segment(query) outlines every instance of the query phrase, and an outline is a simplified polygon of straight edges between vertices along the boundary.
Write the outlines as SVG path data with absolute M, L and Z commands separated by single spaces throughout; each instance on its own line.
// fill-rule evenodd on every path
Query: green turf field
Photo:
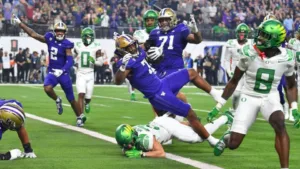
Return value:
M 2 162 L 0 169 L 22 169 L 26 168 L 35 169 L 118 169 L 139 169 L 143 168 L 168 169 L 188 169 L 193 167 L 167 159 L 128 159 L 121 155 L 121 150 L 117 145 L 73 131 L 27 118 L 26 125 L 34 151 L 38 157 L 37 159 L 30 159 Z M 220 158 L 213 155 L 213 149 L 205 142 L 201 144 L 191 144 L 183 143 L 173 140 L 173 145 L 165 146 L 166 152 L 200 161 L 228 169 L 271 169 L 280 168 L 279 161 L 274 146 L 274 133 L 269 124 L 261 120 L 257 120 L 250 130 L 240 148 L 234 151 L 226 150 Z M 94 90 L 94 96 L 91 105 L 92 107 L 91 112 L 88 116 L 88 120 L 84 128 L 101 133 L 105 135 L 113 137 L 115 129 L 120 123 L 128 123 L 132 125 L 148 123 L 154 116 L 150 106 L 140 93 L 137 93 L 138 102 L 130 102 L 128 93 L 126 88 L 104 87 L 96 87 Z M 63 97 L 64 108 L 64 112 L 61 116 L 57 114 L 55 103 L 44 92 L 42 86 L 37 87 L 21 86 L 0 86 L 0 97 L 17 99 L 23 103 L 26 112 L 42 117 L 69 124 L 75 126 L 75 116 L 70 107 L 60 88 L 57 86 L 57 94 Z M 215 104 L 211 98 L 195 88 L 186 88 L 182 90 L 187 96 L 189 101 L 204 123 L 206 123 L 206 114 Z M 289 122 L 287 126 L 291 142 L 290 159 L 290 169 L 298 168 L 300 152 L 296 151 L 300 149 L 300 145 L 296 144 L 300 139 L 299 130 L 295 129 Z M 16 133 L 8 131 L 2 136 L 0 152 L 4 152 L 10 149 L 17 148 L 23 150 Z M 225 126 L 214 134 L 218 139 L 227 128 Z M 226 108 L 231 104 L 228 102 Z

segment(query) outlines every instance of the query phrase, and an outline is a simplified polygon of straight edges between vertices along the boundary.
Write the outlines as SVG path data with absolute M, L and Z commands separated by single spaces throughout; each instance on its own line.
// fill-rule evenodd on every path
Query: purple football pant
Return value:
M 44 86 L 48 86 L 50 85 L 54 88 L 58 83 L 60 84 L 69 102 L 75 100 L 74 94 L 73 91 L 72 82 L 70 77 L 68 73 L 63 73 L 61 76 L 57 77 L 54 75 L 50 73 L 48 73 L 46 77 L 44 82 Z

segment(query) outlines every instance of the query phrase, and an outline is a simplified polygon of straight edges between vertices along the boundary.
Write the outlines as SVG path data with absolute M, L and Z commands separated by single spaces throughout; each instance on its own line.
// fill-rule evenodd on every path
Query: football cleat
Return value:
M 56 105 L 58 114 L 61 115 L 63 113 L 62 100 L 59 96 L 56 101 Z
M 225 111 L 224 114 L 228 119 L 229 120 L 225 123 L 230 126 L 231 126 L 233 122 L 233 119 L 234 117 L 230 111 Z
M 215 145 L 214 150 L 214 155 L 216 156 L 220 156 L 224 151 L 226 147 L 226 145 L 224 141 L 224 138 L 228 136 L 229 136 L 230 132 L 231 131 L 226 131 L 222 137 L 220 138 L 219 142 Z
M 86 122 L 87 119 L 85 115 L 83 114 L 81 114 L 78 118 L 77 116 L 76 126 L 81 127 L 83 127 L 85 122 Z
M 85 104 L 85 113 L 89 113 L 91 108 L 90 105 L 91 104 Z
M 132 101 L 136 101 L 135 93 L 132 93 L 130 99 Z

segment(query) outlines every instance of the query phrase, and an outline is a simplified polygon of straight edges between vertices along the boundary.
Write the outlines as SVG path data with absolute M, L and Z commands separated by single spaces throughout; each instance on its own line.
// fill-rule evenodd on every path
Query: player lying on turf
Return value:
M 119 126 L 116 130 L 115 137 L 117 142 L 121 147 L 125 155 L 130 158 L 151 157 L 165 157 L 165 153 L 162 144 L 169 141 L 170 139 L 175 138 L 183 142 L 192 143 L 200 143 L 204 141 L 191 127 L 179 122 L 179 121 L 174 119 L 174 114 L 164 114 L 163 116 L 157 117 L 147 125 L 137 125 L 132 127 L 127 124 L 123 124 Z M 217 119 L 212 123 L 209 123 L 204 126 L 209 134 L 213 134 L 218 128 L 225 124 L 231 124 L 232 120 L 232 116 L 229 112 L 225 112 L 222 116 Z M 219 141 L 216 138 L 212 137 L 215 140 L 212 146 Z
M 220 95 L 217 90 L 213 89 L 194 69 L 184 69 L 176 72 L 168 76 L 162 80 L 158 78 L 154 69 L 149 65 L 145 59 L 146 55 L 145 51 L 139 47 L 137 42 L 132 36 L 123 34 L 115 38 L 117 46 L 121 52 L 123 50 L 123 58 L 119 60 L 118 64 L 120 67 L 115 76 L 115 83 L 118 85 L 122 84 L 126 78 L 129 80 L 132 86 L 142 92 L 152 105 L 156 109 L 168 111 L 176 115 L 179 115 L 187 118 L 191 126 L 195 131 L 200 136 L 204 139 L 207 139 L 210 144 L 214 144 L 214 140 L 199 121 L 196 114 L 193 110 L 189 104 L 183 102 L 176 97 L 176 93 L 187 83 L 191 81 L 194 85 L 208 93 L 212 95 L 216 101 L 219 101 Z
M 24 149 L 24 150 L 23 154 L 19 149 L 14 149 L 4 154 L 0 153 L 0 160 L 13 160 L 20 157 L 29 158 L 35 158 L 37 157 L 33 151 L 30 144 L 28 135 L 26 130 L 24 126 L 25 119 L 25 115 L 23 109 L 23 107 L 21 103 L 15 100 L 4 100 L 0 99 L 0 139 L 1 141 L 3 133 L 8 130 L 15 131 L 16 131 L 22 144 Z

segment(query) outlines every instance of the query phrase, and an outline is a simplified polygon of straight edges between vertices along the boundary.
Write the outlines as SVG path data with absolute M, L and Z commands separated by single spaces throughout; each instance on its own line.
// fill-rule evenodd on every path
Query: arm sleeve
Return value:
M 63 69 L 64 73 L 66 71 L 70 71 L 69 70 L 73 65 L 74 63 L 73 56 L 67 56 L 67 60 L 65 64 L 62 69 Z

